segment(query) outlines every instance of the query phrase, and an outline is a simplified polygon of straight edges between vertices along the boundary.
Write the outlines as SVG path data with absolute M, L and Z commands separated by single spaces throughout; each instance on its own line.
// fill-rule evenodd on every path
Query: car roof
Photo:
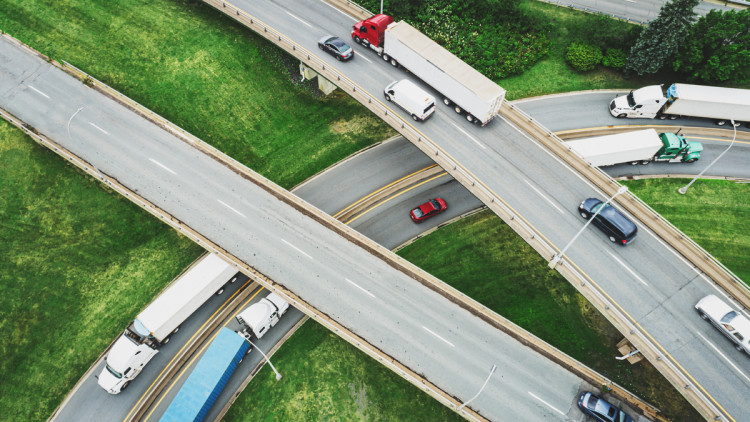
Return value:
M 608 205 L 601 210 L 599 214 L 601 215 L 611 222 L 619 229 L 624 233 L 631 233 L 637 229 L 636 225 L 629 219 L 613 206 L 606 204 Z

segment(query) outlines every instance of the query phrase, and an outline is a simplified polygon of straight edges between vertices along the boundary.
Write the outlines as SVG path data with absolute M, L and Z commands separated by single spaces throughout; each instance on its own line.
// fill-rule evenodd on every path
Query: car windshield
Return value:
M 609 207 L 609 204 L 605 204 L 600 202 L 600 203 L 594 206 L 591 210 L 593 213 L 597 213 L 598 210 L 604 206 Z M 601 212 L 600 213 L 601 215 Z
M 441 207 L 438 201 L 434 199 L 429 202 L 433 205 L 434 208 L 438 210 L 442 208 Z
M 114 376 L 119 379 L 120 378 L 122 378 L 122 374 L 121 374 L 115 370 L 110 366 L 107 363 L 105 366 L 108 371 L 109 372 Z
M 415 208 L 413 211 L 414 216 L 418 218 L 423 216 L 424 215 L 420 208 Z
M 632 91 L 626 96 L 628 104 L 632 109 L 636 105 L 633 94 L 633 91 Z
M 721 323 L 729 324 L 737 315 L 737 312 L 735 311 L 731 311 L 729 312 L 721 318 Z

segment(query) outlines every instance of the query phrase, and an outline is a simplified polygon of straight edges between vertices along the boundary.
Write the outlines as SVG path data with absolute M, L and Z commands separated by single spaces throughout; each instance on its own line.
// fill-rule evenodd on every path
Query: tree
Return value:
M 734 11 L 723 12 L 712 10 L 691 27 L 690 33 L 681 48 L 674 65 L 674 70 L 686 73 L 690 80 L 700 80 L 711 83 L 720 82 L 742 83 L 750 81 L 750 10 L 746 9 L 738 12 Z
M 649 24 L 641 33 L 635 44 L 631 49 L 626 69 L 633 70 L 640 75 L 647 73 L 654 73 L 661 69 L 664 65 L 673 61 L 677 54 L 680 46 L 689 33 L 690 25 L 694 22 L 696 14 L 693 10 L 700 2 L 700 0 L 674 0 L 662 6 L 659 16 L 653 20 Z

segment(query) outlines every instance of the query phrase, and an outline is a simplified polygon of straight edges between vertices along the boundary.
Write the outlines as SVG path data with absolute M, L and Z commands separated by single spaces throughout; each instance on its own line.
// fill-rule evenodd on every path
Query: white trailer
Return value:
M 215 254 L 207 254 L 195 262 L 175 280 L 140 313 L 113 345 L 105 359 L 105 366 L 98 378 L 98 384 L 110 394 L 119 394 L 140 373 L 143 368 L 158 352 L 159 347 L 169 342 L 170 336 L 178 331 L 180 325 L 214 294 L 222 294 L 226 284 L 236 281 L 238 270 Z
M 644 130 L 634 131 L 596 137 L 567 141 L 566 145 L 574 150 L 593 166 L 607 166 L 621 163 L 646 164 L 652 161 L 693 162 L 699 159 L 702 146 L 699 142 L 689 142 L 682 136 L 672 133 L 664 133 L 658 134 L 653 128 Z
M 267 297 L 262 299 L 249 307 L 237 315 L 236 319 L 240 324 L 245 326 L 253 332 L 259 340 L 269 329 L 277 324 L 283 314 L 287 312 L 289 305 L 285 300 L 275 293 L 270 293 Z
M 383 58 L 394 64 L 399 64 L 441 93 L 445 105 L 453 106 L 456 113 L 464 113 L 468 121 L 486 124 L 498 114 L 505 96 L 505 90 L 404 21 L 399 21 L 386 26 L 383 48 Z
M 617 97 L 611 101 L 609 106 L 611 114 L 616 117 L 674 119 L 681 116 L 699 117 L 717 120 L 716 124 L 723 125 L 733 119 L 737 125 L 741 122 L 750 123 L 750 90 L 674 83 L 664 93 L 660 86 L 648 86 L 632 91 L 626 95 Z

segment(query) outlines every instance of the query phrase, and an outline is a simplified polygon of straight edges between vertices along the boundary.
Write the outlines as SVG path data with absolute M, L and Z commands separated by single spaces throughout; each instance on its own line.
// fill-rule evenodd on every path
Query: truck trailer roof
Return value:
M 597 166 L 605 166 L 620 163 L 640 161 L 652 158 L 663 145 L 662 141 L 654 128 L 602 136 L 569 141 L 565 144 L 573 149 L 592 165 Z
M 466 87 L 488 103 L 497 97 L 505 95 L 505 90 L 428 37 L 417 30 L 404 21 L 399 21 L 388 26 L 388 31 L 397 36 L 400 42 L 404 44 L 456 80 L 460 82 Z

